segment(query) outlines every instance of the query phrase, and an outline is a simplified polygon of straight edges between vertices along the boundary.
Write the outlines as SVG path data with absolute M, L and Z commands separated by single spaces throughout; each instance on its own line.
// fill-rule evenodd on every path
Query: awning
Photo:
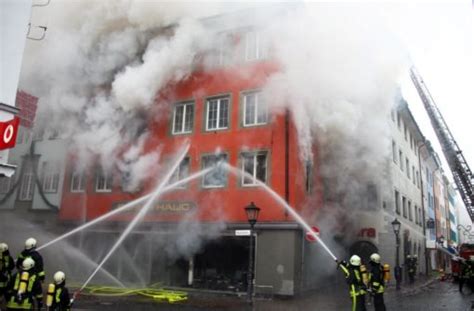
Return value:
M 10 177 L 15 173 L 16 167 L 15 165 L 4 164 L 0 163 L 0 177 L 5 177 L 3 176 Z

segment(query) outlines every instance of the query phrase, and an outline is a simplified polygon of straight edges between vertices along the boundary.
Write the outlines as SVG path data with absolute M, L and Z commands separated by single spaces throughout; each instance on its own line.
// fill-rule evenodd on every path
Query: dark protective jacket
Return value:
M 71 310 L 70 299 L 69 291 L 68 290 L 65 286 L 65 282 L 64 282 L 59 285 L 58 284 L 55 288 L 52 305 L 49 310 L 52 311 L 67 311 Z
M 26 282 L 27 284 L 25 293 L 20 295 L 19 291 L 21 279 L 21 271 L 13 276 L 9 283 L 7 290 L 7 309 L 13 309 L 28 310 L 33 309 L 35 299 L 41 307 L 43 295 L 41 283 L 35 273 L 30 273 L 27 281 Z
M 37 274 L 40 281 L 44 281 L 45 277 L 45 274 L 43 266 L 43 259 L 41 255 L 37 252 L 35 248 L 33 248 L 29 250 L 23 250 L 20 254 L 17 259 L 16 265 L 18 270 L 22 269 L 22 264 L 24 260 L 24 259 L 29 258 L 28 257 L 33 259 L 35 263 L 33 270 L 33 272 Z
M 12 273 L 12 272 L 15 267 L 14 261 L 8 250 L 0 254 L 0 289 L 2 289 L 6 288 L 11 277 Z
M 346 277 L 346 281 L 349 286 L 350 292 L 350 296 L 353 297 L 366 294 L 366 287 L 364 283 L 363 282 L 361 272 L 359 267 L 351 265 L 344 263 L 340 263 L 339 266 L 344 273 L 345 277 Z
M 371 267 L 369 273 L 369 288 L 371 288 L 374 294 L 375 293 L 384 293 L 385 285 L 383 275 L 384 277 L 383 267 L 379 264 L 371 262 Z

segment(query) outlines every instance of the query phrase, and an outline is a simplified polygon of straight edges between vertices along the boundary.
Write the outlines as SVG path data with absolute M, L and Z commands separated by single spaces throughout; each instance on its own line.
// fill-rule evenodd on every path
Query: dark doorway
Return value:
M 195 255 L 194 260 L 194 278 L 193 285 L 194 287 L 211 289 L 215 290 L 236 291 L 245 291 L 246 287 L 246 278 L 248 266 L 248 260 L 249 242 L 248 237 L 223 237 L 218 240 L 213 241 L 207 244 L 201 252 Z
M 353 244 L 350 249 L 350 255 L 357 255 L 362 259 L 362 263 L 366 265 L 368 264 L 370 259 L 370 255 L 374 253 L 378 253 L 378 249 L 377 248 L 373 243 L 366 241 L 358 241 Z

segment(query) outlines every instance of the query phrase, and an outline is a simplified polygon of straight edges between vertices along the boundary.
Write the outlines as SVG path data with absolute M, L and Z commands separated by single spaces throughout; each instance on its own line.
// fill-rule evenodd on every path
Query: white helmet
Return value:
M 0 243 L 0 253 L 2 253 L 8 250 L 8 245 L 5 243 Z
M 410 259 L 411 257 L 410 253 L 409 255 L 408 253 L 407 258 Z
M 22 266 L 23 270 L 27 271 L 34 267 L 35 263 L 33 259 L 29 257 L 25 259 L 24 259 L 22 263 Z
M 370 260 L 375 263 L 379 264 L 380 263 L 380 259 L 381 259 L 379 254 L 375 253 L 374 253 L 370 256 Z
M 36 247 L 37 242 L 36 239 L 32 238 L 28 238 L 25 242 L 25 249 L 28 250 L 29 250 Z
M 65 281 L 65 273 L 61 271 L 59 271 L 55 273 L 53 277 L 55 283 L 58 285 Z
M 349 261 L 351 265 L 356 266 L 360 266 L 361 264 L 361 258 L 359 256 L 355 255 L 353 255 L 350 259 Z

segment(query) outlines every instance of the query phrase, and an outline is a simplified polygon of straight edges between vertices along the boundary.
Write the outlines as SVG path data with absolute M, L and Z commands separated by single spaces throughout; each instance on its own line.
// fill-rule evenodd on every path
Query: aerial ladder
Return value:
M 433 128 L 441 145 L 443 152 L 451 171 L 456 185 L 471 219 L 474 223 L 474 176 L 462 152 L 454 138 L 437 106 L 423 80 L 415 67 L 411 67 L 410 72 L 410 76 L 429 116 Z

